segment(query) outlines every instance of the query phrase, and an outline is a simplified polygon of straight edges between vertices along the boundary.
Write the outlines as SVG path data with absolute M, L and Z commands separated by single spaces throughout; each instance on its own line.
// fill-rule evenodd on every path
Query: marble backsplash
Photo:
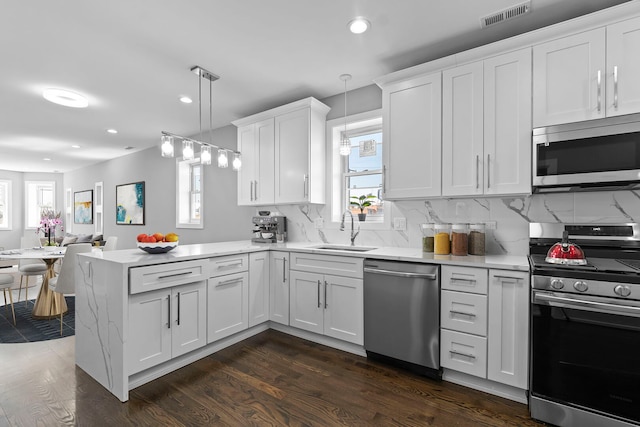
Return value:
M 386 229 L 362 229 L 356 240 L 357 245 L 400 247 L 421 247 L 421 233 L 418 224 L 428 222 L 482 222 L 495 224 L 495 229 L 487 229 L 486 246 L 487 254 L 527 255 L 528 251 L 528 223 L 533 222 L 564 222 L 607 223 L 640 222 L 640 191 L 564 193 L 513 197 L 469 198 L 393 202 L 387 212 L 391 214 L 391 218 L 405 217 L 407 226 L 405 231 Z M 328 208 L 322 205 L 290 205 L 273 207 L 272 211 L 277 210 L 288 218 L 288 241 L 297 242 L 349 244 L 349 231 L 339 231 L 336 223 L 331 224 Z M 315 218 L 324 218 L 324 228 L 316 229 Z

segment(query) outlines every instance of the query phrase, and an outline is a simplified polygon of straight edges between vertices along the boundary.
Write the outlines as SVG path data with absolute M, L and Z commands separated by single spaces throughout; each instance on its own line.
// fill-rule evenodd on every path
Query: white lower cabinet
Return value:
M 529 280 L 527 272 L 451 266 L 442 266 L 441 321 L 441 365 L 446 368 L 505 384 L 522 389 L 527 389 L 528 366 Z
M 207 307 L 208 311 L 207 322 L 207 342 L 210 343 L 244 330 L 248 328 L 249 320 L 249 279 L 248 254 L 223 257 L 211 258 L 211 266 L 222 266 L 216 270 L 212 270 L 212 277 L 208 278 L 207 291 Z
M 362 345 L 364 333 L 363 324 L 363 296 L 362 259 L 331 256 L 300 254 L 292 253 L 292 262 L 290 274 L 290 325 L 305 330 Z M 358 276 L 358 272 L 361 277 L 348 277 L 331 274 L 323 274 L 322 271 L 332 272 L 341 271 Z M 313 271 L 294 270 L 294 268 L 305 268 Z
M 274 252 L 270 252 L 269 285 L 269 320 L 289 326 L 289 252 Z
M 269 304 L 270 294 L 269 278 L 270 260 L 269 251 L 249 254 L 249 309 L 249 328 L 268 321 L 270 314 Z
M 130 349 L 128 358 L 130 375 L 144 370 L 206 345 L 206 281 L 201 281 L 194 283 L 131 295 L 129 299 L 129 337 Z

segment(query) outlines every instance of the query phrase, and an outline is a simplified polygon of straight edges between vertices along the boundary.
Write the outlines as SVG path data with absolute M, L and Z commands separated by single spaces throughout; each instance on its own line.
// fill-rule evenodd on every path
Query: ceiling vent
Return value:
M 525 14 L 531 12 L 531 5 L 529 0 L 527 2 L 514 6 L 492 14 L 481 18 L 481 27 L 483 28 L 497 24 Z

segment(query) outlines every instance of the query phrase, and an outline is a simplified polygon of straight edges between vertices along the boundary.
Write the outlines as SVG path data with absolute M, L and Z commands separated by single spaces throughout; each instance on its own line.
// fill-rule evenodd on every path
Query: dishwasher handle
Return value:
M 412 278 L 422 278 L 430 280 L 437 280 L 437 273 L 431 273 L 433 274 L 425 273 L 415 273 L 398 271 L 392 270 L 388 270 L 375 268 L 365 267 L 364 270 L 365 273 L 370 273 L 387 275 L 399 277 Z

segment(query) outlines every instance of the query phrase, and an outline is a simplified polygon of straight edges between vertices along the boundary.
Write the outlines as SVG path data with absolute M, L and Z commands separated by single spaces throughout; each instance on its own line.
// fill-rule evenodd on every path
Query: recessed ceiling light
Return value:
M 181 98 L 180 96 L 180 101 L 186 104 L 189 104 L 193 102 L 192 99 L 186 96 L 182 96 Z
M 348 22 L 348 27 L 351 32 L 355 34 L 361 34 L 368 30 L 371 25 L 369 21 L 363 17 L 357 17 Z
M 76 108 L 86 108 L 88 105 L 88 100 L 83 96 L 74 92 L 62 89 L 48 88 L 43 91 L 43 97 L 49 101 L 61 105 Z
M 107 129 L 107 132 L 111 134 L 116 134 L 119 132 L 115 129 Z
M 78 145 L 72 145 L 71 147 L 77 149 L 81 147 Z

